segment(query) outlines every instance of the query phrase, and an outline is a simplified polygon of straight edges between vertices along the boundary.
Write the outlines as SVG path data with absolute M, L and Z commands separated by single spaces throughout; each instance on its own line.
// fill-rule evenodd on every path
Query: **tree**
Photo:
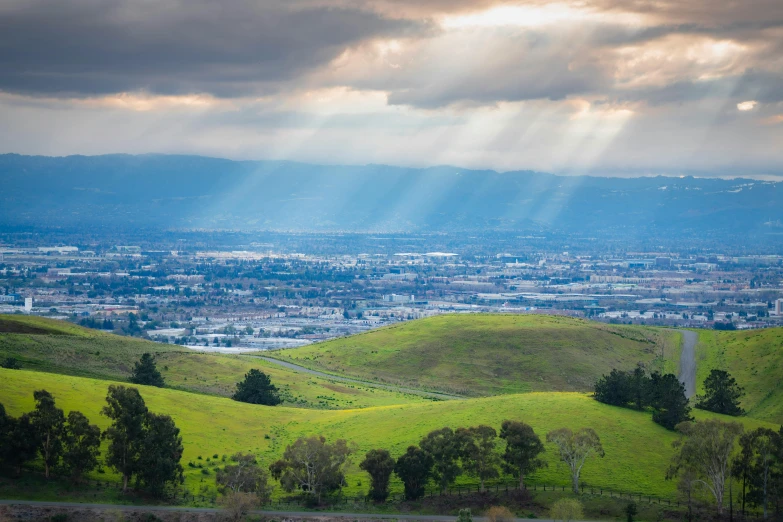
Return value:
M 731 475 L 741 481 L 741 490 L 740 494 L 741 506 L 741 512 L 744 517 L 747 497 L 747 491 L 753 479 L 753 468 L 755 449 L 754 447 L 755 443 L 753 432 L 746 432 L 741 435 L 739 439 L 740 451 L 733 460 L 733 464 L 731 468 Z
M 279 396 L 278 390 L 271 382 L 270 378 L 264 373 L 256 369 L 251 369 L 245 376 L 244 380 L 236 384 L 236 391 L 231 398 L 235 401 L 272 406 L 279 405 L 282 401 Z
M 412 445 L 407 448 L 406 453 L 400 456 L 395 463 L 394 472 L 404 484 L 404 490 L 405 498 L 409 500 L 415 500 L 422 497 L 425 492 L 425 486 L 431 475 L 431 471 L 434 463 L 433 458 L 430 454 L 417 447 Z
M 30 414 L 30 420 L 35 431 L 38 444 L 38 450 L 44 463 L 45 477 L 49 479 L 52 468 L 56 466 L 62 453 L 62 443 L 65 421 L 64 411 L 55 406 L 55 398 L 45 390 L 38 390 L 33 393 L 35 404 L 34 410 Z
M 84 474 L 95 469 L 98 465 L 100 452 L 101 432 L 98 426 L 89 424 L 89 420 L 81 412 L 71 411 L 68 415 L 64 431 L 62 461 L 65 472 L 69 474 L 74 482 L 78 482 Z
M 388 451 L 384 449 L 373 449 L 366 454 L 365 459 L 359 464 L 360 468 L 368 473 L 371 478 L 371 484 L 369 492 L 369 496 L 376 502 L 384 502 L 389 494 L 389 482 L 391 474 L 394 470 L 395 462 Z
M 460 452 L 460 447 L 458 438 L 450 427 L 445 427 L 441 429 L 432 431 L 420 441 L 419 447 L 433 457 L 432 476 L 433 480 L 437 483 L 441 491 L 445 493 L 450 485 L 452 485 L 461 472 L 459 464 Z
M 566 427 L 548 433 L 546 439 L 557 446 L 560 458 L 569 468 L 571 475 L 573 492 L 579 494 L 579 477 L 586 460 L 593 455 L 604 456 L 604 452 L 598 434 L 592 428 L 582 428 L 574 432 Z
M 136 474 L 136 481 L 138 485 L 156 495 L 162 494 L 167 484 L 183 482 L 183 469 L 180 462 L 184 450 L 179 430 L 170 416 L 148 412 L 144 415 L 143 430 Z
M 4 359 L 2 363 L 0 363 L 0 367 L 7 369 L 17 369 L 17 370 L 22 368 L 20 364 L 18 363 L 17 359 L 12 357 L 7 357 L 9 358 Z
M 154 386 L 159 387 L 163 387 L 165 383 L 161 374 L 157 369 L 155 359 L 155 357 L 149 353 L 144 353 L 139 361 L 134 364 L 134 368 L 130 380 L 134 384 Z
M 631 400 L 630 385 L 630 380 L 627 373 L 613 368 L 610 373 L 601 377 L 595 384 L 593 397 L 600 402 L 607 404 L 626 407 Z
M 685 394 L 685 386 L 672 374 L 662 375 L 655 371 L 650 378 L 650 404 L 653 409 L 653 421 L 672 431 L 678 424 L 692 420 L 690 416 L 690 406 Z
M 481 492 L 485 491 L 485 480 L 499 477 L 498 468 L 500 459 L 495 451 L 497 432 L 493 427 L 483 425 L 467 428 L 460 428 L 456 431 L 455 435 L 460 442 L 460 454 L 464 469 L 471 475 L 479 479 Z
M 631 502 L 625 507 L 626 518 L 627 522 L 634 522 L 634 519 L 638 512 L 637 504 L 635 502 Z
M 524 477 L 546 466 L 546 462 L 538 456 L 545 451 L 543 444 L 530 425 L 518 421 L 504 420 L 501 426 L 500 437 L 506 441 L 506 447 L 502 457 L 502 463 L 503 471 L 513 476 L 518 477 L 520 490 L 524 487 Z
M 143 399 L 136 388 L 129 388 L 119 385 L 110 385 L 108 389 L 107 404 L 102 410 L 102 414 L 112 420 L 112 425 L 101 435 L 110 441 L 106 457 L 106 463 L 123 476 L 123 491 L 127 490 L 128 483 L 137 470 L 144 437 L 144 421 L 148 411 Z
M 23 414 L 18 418 L 6 417 L 6 423 L 7 427 L 5 444 L 0 447 L 0 457 L 5 463 L 13 468 L 18 477 L 21 473 L 22 468 L 25 463 L 34 459 L 38 451 L 38 432 L 33 425 L 29 414 Z
M 776 453 L 781 443 L 779 433 L 767 428 L 761 427 L 740 437 L 740 444 L 742 449 L 741 456 L 747 448 L 750 458 L 749 474 L 751 479 L 749 483 L 750 489 L 749 494 L 751 502 L 755 505 L 763 507 L 763 518 L 767 518 L 773 479 L 774 467 L 776 463 Z
M 271 488 L 267 471 L 261 467 L 255 456 L 251 454 L 236 453 L 231 458 L 231 463 L 218 470 L 216 476 L 216 482 L 222 494 L 227 495 L 234 493 L 252 493 L 258 496 L 257 500 L 262 504 L 266 503 L 271 495 Z
M 569 522 L 573 520 L 578 520 L 583 518 L 583 511 L 582 504 L 576 499 L 563 498 L 555 502 L 550 509 L 550 517 L 557 522 Z
M 725 484 L 730 471 L 730 462 L 736 438 L 743 432 L 743 426 L 737 422 L 726 423 L 713 418 L 705 421 L 680 423 L 676 429 L 683 435 L 673 443 L 673 447 L 677 450 L 667 474 L 667 478 L 672 478 L 684 471 L 690 471 L 697 477 L 695 482 L 705 485 L 715 498 L 719 514 L 722 514 Z
M 640 410 L 644 409 L 647 405 L 650 383 L 650 379 L 645 373 L 643 366 L 640 363 L 629 376 L 630 390 L 630 397 L 635 409 Z
M 329 493 L 342 487 L 345 481 L 344 469 L 351 451 L 345 440 L 341 439 L 329 445 L 324 437 L 309 436 L 300 438 L 292 444 L 287 446 L 282 458 L 270 467 L 273 476 L 279 480 L 285 491 L 290 492 L 300 488 L 319 502 L 323 493 Z
M 705 395 L 699 398 L 695 408 L 697 408 L 728 415 L 737 416 L 744 414 L 744 410 L 740 407 L 739 402 L 740 398 L 744 395 L 744 389 L 737 384 L 735 379 L 726 371 L 713 369 L 704 381 Z

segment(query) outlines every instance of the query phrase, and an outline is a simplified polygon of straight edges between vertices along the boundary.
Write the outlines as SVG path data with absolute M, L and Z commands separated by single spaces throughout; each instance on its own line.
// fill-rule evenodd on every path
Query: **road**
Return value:
M 275 364 L 297 371 L 336 381 L 352 383 L 375 388 L 385 389 L 391 391 L 411 394 L 435 398 L 443 400 L 455 400 L 464 399 L 464 397 L 436 392 L 433 392 L 417 389 L 390 385 L 380 384 L 368 381 L 364 381 L 347 377 L 338 376 L 306 368 L 302 366 L 268 357 L 261 356 L 245 355 L 251 357 L 262 359 L 268 362 Z
M 0 505 L 16 506 L 30 506 L 48 508 L 92 509 L 131 512 L 135 511 L 152 512 L 178 512 L 201 513 L 222 513 L 223 509 L 213 508 L 183 507 L 175 506 L 145 506 L 83 503 L 13 500 L 0 500 Z M 333 518 L 345 518 L 353 520 L 362 519 L 384 519 L 443 522 L 454 522 L 457 517 L 451 516 L 396 514 L 371 514 L 336 512 L 306 512 L 263 510 L 253 510 L 252 514 L 268 516 L 296 518 L 308 518 L 321 519 L 326 517 Z M 515 519 L 516 522 L 533 522 L 534 519 Z M 476 521 L 486 521 L 485 517 L 472 517 Z M 535 519 L 535 522 L 553 522 L 545 519 Z
M 680 362 L 679 380 L 684 383 L 686 397 L 689 399 L 695 395 L 696 387 L 696 371 L 695 346 L 698 340 L 698 333 L 686 330 L 681 330 L 683 341 Z

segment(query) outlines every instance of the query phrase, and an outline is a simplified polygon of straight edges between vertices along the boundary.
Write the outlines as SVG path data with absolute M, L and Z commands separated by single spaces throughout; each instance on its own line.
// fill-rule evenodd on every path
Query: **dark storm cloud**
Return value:
M 206 93 L 222 96 L 256 94 L 275 90 L 280 83 L 329 62 L 350 46 L 366 39 L 394 35 L 398 37 L 427 31 L 427 23 L 389 18 L 374 12 L 346 7 L 333 7 L 286 2 L 233 0 L 217 2 L 202 0 L 193 1 L 127 2 L 112 0 L 18 0 L 0 6 L 0 90 L 25 94 L 90 95 L 140 90 L 161 94 Z

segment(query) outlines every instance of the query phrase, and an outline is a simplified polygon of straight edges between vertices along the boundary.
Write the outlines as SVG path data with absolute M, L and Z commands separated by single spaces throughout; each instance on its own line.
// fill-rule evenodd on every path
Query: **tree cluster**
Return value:
M 73 482 L 79 482 L 84 475 L 98 467 L 100 440 L 101 433 L 98 427 L 89 423 L 88 419 L 79 411 L 71 411 L 66 418 L 62 409 L 57 408 L 54 397 L 47 390 L 38 390 L 33 393 L 35 403 L 34 410 L 15 418 L 7 414 L 4 407 L 0 403 L 0 462 L 12 468 L 18 477 L 25 464 L 40 456 L 47 479 L 56 473 L 70 477 Z
M 723 512 L 726 497 L 730 495 L 733 481 L 738 480 L 742 513 L 748 505 L 761 507 L 765 520 L 772 506 L 779 515 L 783 504 L 783 426 L 778 432 L 762 427 L 746 433 L 743 426 L 736 422 L 724 422 L 715 418 L 702 421 L 682 423 L 676 427 L 682 436 L 672 446 L 677 450 L 667 474 L 667 479 L 679 478 L 678 487 L 686 498 L 690 510 L 693 494 L 697 488 L 703 488 L 714 498 L 719 514 Z
M 639 410 L 651 408 L 653 421 L 673 431 L 679 423 L 691 420 L 689 402 L 685 395 L 684 385 L 672 374 L 661 374 L 657 372 L 648 375 L 642 366 L 638 366 L 634 371 L 626 372 L 614 369 L 607 375 L 602 376 L 595 385 L 594 392 L 594 398 L 600 402 L 616 406 L 632 408 Z
M 113 422 L 103 433 L 80 412 L 72 410 L 66 417 L 62 409 L 57 407 L 53 396 L 45 390 L 34 391 L 35 408 L 17 418 L 8 415 L 0 403 L 0 462 L 13 468 L 18 476 L 26 463 L 40 457 L 47 478 L 56 473 L 67 476 L 76 483 L 100 465 L 100 447 L 102 438 L 108 441 L 108 448 L 104 458 L 104 463 L 123 476 L 123 490 L 126 490 L 131 479 L 135 478 L 136 486 L 156 495 L 162 493 L 167 485 L 182 480 L 183 472 L 180 461 L 183 450 L 182 439 L 171 417 L 149 412 L 137 389 L 109 385 L 107 403 L 101 412 Z

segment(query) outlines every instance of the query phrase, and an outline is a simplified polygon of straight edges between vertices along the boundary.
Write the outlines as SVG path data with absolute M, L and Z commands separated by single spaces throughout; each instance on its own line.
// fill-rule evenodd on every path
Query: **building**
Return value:
M 383 295 L 383 301 L 393 303 L 411 303 L 415 301 L 415 295 L 407 295 L 389 294 L 387 295 Z
M 24 303 L 24 309 L 26 313 L 30 313 L 32 311 L 33 303 L 33 298 L 31 297 L 26 297 Z
M 776 315 L 780 316 L 783 315 L 783 298 L 781 299 L 777 299 L 775 303 L 775 311 Z

